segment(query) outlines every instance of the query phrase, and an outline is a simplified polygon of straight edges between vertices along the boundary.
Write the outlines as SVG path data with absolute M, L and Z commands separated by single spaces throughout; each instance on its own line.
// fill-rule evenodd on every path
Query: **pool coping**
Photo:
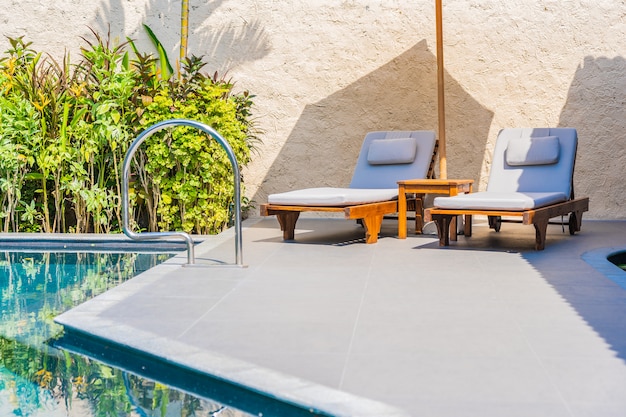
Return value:
M 408 417 L 407 413 L 392 406 L 321 385 L 217 353 L 191 347 L 186 344 L 128 329 L 116 325 L 116 333 L 132 332 L 137 344 L 124 344 L 112 342 L 101 335 L 87 334 L 64 323 L 62 318 L 54 321 L 65 326 L 65 337 L 54 343 L 56 347 L 86 356 L 131 373 L 167 384 L 176 389 L 207 398 L 249 413 L 258 412 L 259 408 L 274 411 L 272 415 L 346 417 L 354 416 L 373 417 Z M 196 378 L 191 381 L 192 388 L 180 382 L 180 374 L 188 376 L 191 371 Z M 159 346 L 159 356 L 146 352 L 144 343 Z M 159 378 L 159 371 L 170 372 L 169 378 Z M 255 404 L 249 410 L 241 406 L 249 403 Z M 199 379 L 205 383 L 194 385 Z M 181 368 L 172 374 L 172 368 Z M 107 322 L 100 322 L 108 328 Z M 179 360 L 182 355 L 186 360 Z
M 593 267 L 598 271 L 621 287 L 626 290 L 626 272 L 608 260 L 609 257 L 620 252 L 626 252 L 626 246 L 621 247 L 614 246 L 608 247 L 600 248 L 585 252 L 581 255 L 582 259 Z
M 181 239 L 167 238 L 138 241 L 121 234 L 68 234 L 46 233 L 0 233 L 0 248 L 7 251 L 22 250 L 55 251 L 59 252 L 70 251 L 93 252 L 127 252 L 131 251 L 142 252 L 178 252 L 186 250 L 186 243 Z M 196 246 L 210 237 L 203 235 L 196 235 L 192 236 Z

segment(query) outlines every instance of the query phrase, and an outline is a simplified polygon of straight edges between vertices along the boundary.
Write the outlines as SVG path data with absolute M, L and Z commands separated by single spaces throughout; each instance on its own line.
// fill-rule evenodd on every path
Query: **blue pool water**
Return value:
M 626 251 L 619 251 L 614 253 L 613 253 L 609 256 L 607 258 L 610 262 L 617 266 L 621 269 L 626 271 Z
M 62 336 L 63 329 L 52 321 L 55 316 L 168 259 L 173 253 L 50 252 L 0 251 L 0 304 L 2 313 L 0 324 L 0 416 L 29 416 L 38 417 L 79 416 L 152 417 L 201 416 L 244 417 L 249 415 L 215 402 L 182 392 L 157 382 L 142 378 L 81 355 L 77 355 L 53 347 L 55 340 Z

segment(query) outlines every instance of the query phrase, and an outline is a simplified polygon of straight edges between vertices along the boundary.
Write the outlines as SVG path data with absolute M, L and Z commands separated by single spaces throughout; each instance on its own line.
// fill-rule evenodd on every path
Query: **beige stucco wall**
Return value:
M 308 186 L 347 186 L 361 141 L 366 131 L 398 129 L 437 129 L 435 14 L 435 0 L 239 0 L 191 1 L 190 53 L 206 56 L 209 70 L 227 71 L 239 90 L 248 89 L 255 95 L 256 115 L 263 142 L 253 162 L 244 171 L 247 195 L 258 203 L 265 201 L 266 194 Z M 444 1 L 443 9 L 446 80 L 448 178 L 473 178 L 484 187 L 495 135 L 503 127 L 569 126 L 578 128 L 580 141 L 575 180 L 576 195 L 591 197 L 591 212 L 585 218 L 626 219 L 624 168 L 626 151 L 626 2 L 619 0 L 515 0 Z M 147 22 L 172 51 L 170 56 L 177 56 L 179 3 L 161 0 L 41 1 L 7 1 L 0 17 L 0 34 L 11 36 L 26 35 L 35 48 L 59 55 L 65 47 L 75 54 L 82 35 L 89 37 L 88 25 L 103 33 L 109 24 L 113 36 L 130 36 L 149 46 L 140 25 Z M 7 40 L 1 39 L 0 46 L 6 50 Z

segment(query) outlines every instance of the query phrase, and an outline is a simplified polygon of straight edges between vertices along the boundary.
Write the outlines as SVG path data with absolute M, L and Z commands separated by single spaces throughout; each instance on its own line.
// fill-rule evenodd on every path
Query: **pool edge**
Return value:
M 626 251 L 626 247 L 620 247 L 615 246 L 600 248 L 584 252 L 581 256 L 581 258 L 599 272 L 622 288 L 626 290 L 626 272 L 608 260 L 608 257 L 616 253 Z

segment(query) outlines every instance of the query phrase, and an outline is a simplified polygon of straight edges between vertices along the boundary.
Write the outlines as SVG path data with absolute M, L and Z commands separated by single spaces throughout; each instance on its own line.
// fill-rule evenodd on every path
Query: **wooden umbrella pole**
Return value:
M 446 139 L 445 122 L 444 78 L 443 41 L 442 16 L 442 0 L 436 0 L 436 18 L 437 40 L 437 77 L 438 99 L 438 128 L 439 150 L 439 163 L 440 179 L 447 179 Z

